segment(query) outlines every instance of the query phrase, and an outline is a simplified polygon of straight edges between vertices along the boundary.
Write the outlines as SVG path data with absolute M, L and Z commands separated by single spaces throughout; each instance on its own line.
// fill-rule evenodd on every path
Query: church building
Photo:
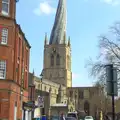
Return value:
M 47 34 L 45 34 L 44 47 L 44 56 L 43 69 L 41 73 L 41 79 L 40 77 L 36 77 L 34 74 L 30 73 L 30 75 L 32 79 L 28 79 L 32 81 L 35 86 L 36 90 L 36 105 L 37 103 L 37 98 L 39 95 L 44 97 L 44 110 L 42 109 L 36 108 L 35 112 L 35 116 L 38 116 L 42 114 L 50 115 L 53 114 L 59 114 L 64 111 L 66 113 L 69 111 L 73 111 L 82 110 L 86 111 L 86 114 L 91 115 L 89 114 L 95 115 L 95 113 L 98 109 L 95 104 L 94 106 L 93 96 L 101 94 L 101 90 L 99 88 L 95 87 L 81 87 L 75 88 L 77 87 L 72 87 L 72 81 L 71 60 L 71 48 L 70 37 L 67 38 L 66 23 L 66 15 L 67 11 L 66 6 L 66 0 L 59 0 L 59 1 L 55 18 L 54 24 L 51 32 L 50 39 L 47 36 Z M 57 111 L 59 108 L 59 112 Z M 98 103 L 100 102 L 99 100 Z M 53 110 L 55 109 L 56 111 Z

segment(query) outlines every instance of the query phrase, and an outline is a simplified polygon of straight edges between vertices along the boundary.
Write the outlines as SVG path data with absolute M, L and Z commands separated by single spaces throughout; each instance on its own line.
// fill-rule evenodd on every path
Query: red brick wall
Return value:
M 16 33 L 17 33 L 16 37 L 16 41 L 15 46 L 16 46 L 15 57 L 15 68 L 14 72 L 15 70 L 15 75 L 14 79 L 16 79 L 16 80 L 19 85 L 21 84 L 22 74 L 23 68 L 24 70 L 24 88 L 28 90 L 28 79 L 29 65 L 29 49 L 24 39 L 24 38 L 21 33 L 17 25 L 16 29 Z M 16 69 L 18 68 L 18 70 L 16 73 Z M 27 64 L 26 62 L 27 60 Z M 17 67 L 19 66 L 19 68 Z
M 1 80 L 0 78 L 0 119 L 4 118 L 8 118 L 9 120 L 13 120 L 14 114 L 14 106 L 17 100 L 17 118 L 21 118 L 22 116 L 21 109 L 20 111 L 21 105 L 21 101 L 20 96 L 22 73 L 22 68 L 23 68 L 25 72 L 24 79 L 24 86 L 23 97 L 23 101 L 27 101 L 28 99 L 28 81 L 29 63 L 29 48 L 25 40 L 21 30 L 19 26 L 17 25 L 16 24 L 14 20 L 9 19 L 5 17 L 1 17 L 1 8 L 0 11 L 0 39 L 1 37 L 1 29 L 5 27 L 8 28 L 8 44 L 6 45 L 1 45 L 0 43 L 0 60 L 6 60 L 7 63 L 6 68 L 6 78 L 5 80 Z M 11 1 L 10 6 L 10 12 L 11 18 L 14 18 L 15 16 L 15 3 L 12 3 L 16 0 L 9 0 Z M 19 39 L 19 38 L 21 39 L 20 56 L 18 57 Z M 18 60 L 19 62 L 19 69 L 17 72 L 18 64 Z M 0 7 L 1 5 L 1 0 L 0 2 Z M 28 52 L 25 50 L 28 49 Z M 22 56 L 22 52 L 24 53 Z M 11 90 L 10 91 L 10 92 L 7 91 Z M 0 42 L 1 44 L 1 40 Z M 27 64 L 26 62 L 27 60 Z M 19 71 L 19 75 L 18 73 Z M 8 102 L 7 100 L 8 98 Z M 25 47 L 22 47 L 23 46 Z M 12 82 L 13 81 L 15 82 Z

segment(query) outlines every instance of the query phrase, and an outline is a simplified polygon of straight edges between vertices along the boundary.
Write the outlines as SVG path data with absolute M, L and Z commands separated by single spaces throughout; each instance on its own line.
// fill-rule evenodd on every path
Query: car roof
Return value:
M 75 114 L 78 112 L 68 112 L 68 115 L 70 113 Z
M 87 117 L 93 117 L 91 116 L 84 116 Z
M 68 118 L 77 119 L 75 117 L 66 117 L 64 118 Z

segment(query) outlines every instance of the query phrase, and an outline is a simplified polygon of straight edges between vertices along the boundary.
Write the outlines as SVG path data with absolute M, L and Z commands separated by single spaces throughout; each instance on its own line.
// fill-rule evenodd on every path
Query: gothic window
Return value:
M 79 99 L 83 99 L 84 97 L 83 92 L 81 90 L 79 93 Z
M 61 55 L 57 54 L 56 59 L 56 65 L 60 65 L 60 56 Z
M 85 101 L 84 104 L 84 110 L 87 115 L 89 115 L 90 105 L 88 101 Z
M 84 90 L 84 98 L 89 99 L 89 90 Z
M 51 66 L 54 66 L 54 57 L 55 56 L 51 55 Z

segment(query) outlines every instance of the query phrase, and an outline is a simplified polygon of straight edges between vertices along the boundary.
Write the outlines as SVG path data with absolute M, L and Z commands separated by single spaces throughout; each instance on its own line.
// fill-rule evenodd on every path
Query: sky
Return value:
M 73 81 L 72 79 L 73 86 L 91 86 L 95 81 L 95 79 L 89 76 L 89 72 L 85 65 L 90 56 L 93 60 L 96 60 L 96 56 L 97 56 L 99 52 L 98 45 L 98 38 L 101 34 L 106 33 L 108 32 L 108 28 L 114 24 L 115 22 L 120 20 L 120 0 L 67 0 L 67 36 L 71 36 L 72 56 L 72 67 Z M 55 14 L 58 2 L 58 0 L 33 0 L 20 0 L 17 4 L 17 10 L 16 15 L 17 23 L 20 24 L 25 35 L 31 46 L 30 59 L 30 72 L 34 71 L 36 76 L 39 76 L 42 70 L 43 66 L 43 55 L 44 41 L 45 33 L 49 34 L 48 35 L 48 39 L 50 36 L 52 27 L 54 22 Z

